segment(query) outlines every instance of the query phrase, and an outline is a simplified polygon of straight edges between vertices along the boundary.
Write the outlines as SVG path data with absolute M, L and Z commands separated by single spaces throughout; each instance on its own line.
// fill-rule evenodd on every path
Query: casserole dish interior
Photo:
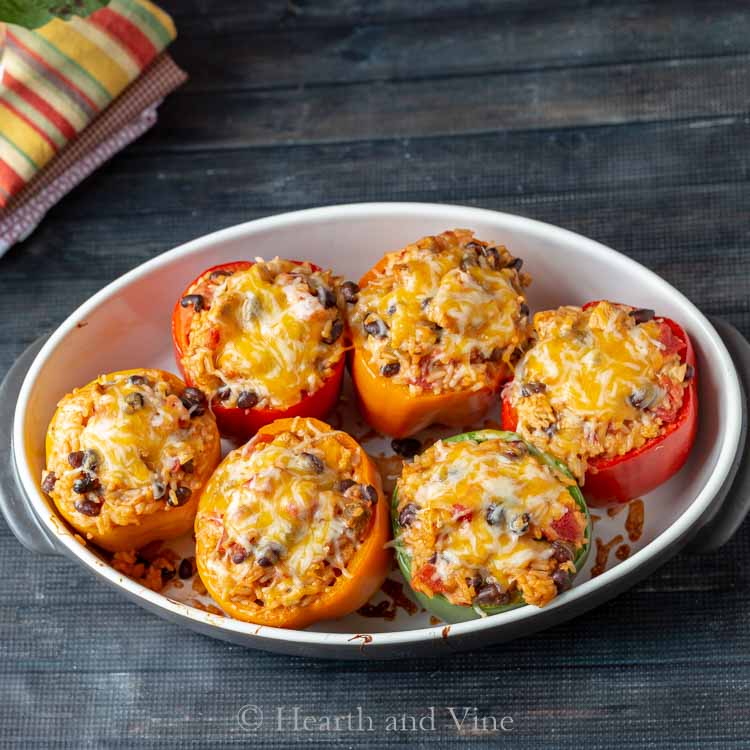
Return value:
M 215 635 L 249 645 L 287 652 L 337 656 L 360 655 L 365 642 L 371 652 L 392 656 L 414 652 L 413 644 L 439 644 L 447 638 L 464 638 L 462 646 L 511 637 L 562 620 L 617 593 L 685 543 L 712 512 L 711 502 L 727 479 L 741 444 L 741 389 L 731 358 L 712 326 L 690 302 L 653 272 L 602 245 L 567 231 L 516 216 L 471 208 L 422 204 L 361 204 L 304 211 L 255 221 L 201 238 L 160 256 L 114 282 L 73 313 L 49 339 L 30 368 L 21 390 L 14 420 L 13 451 L 20 484 L 41 524 L 54 537 L 57 550 L 77 559 L 149 609 Z M 95 550 L 76 541 L 37 486 L 44 464 L 44 434 L 57 402 L 65 393 L 104 372 L 135 367 L 157 367 L 176 372 L 170 335 L 170 318 L 174 302 L 189 281 L 207 266 L 245 258 L 297 257 L 303 247 L 305 259 L 353 280 L 385 254 L 423 236 L 456 227 L 470 228 L 480 238 L 504 244 L 534 278 L 527 297 L 532 311 L 604 298 L 650 308 L 681 323 L 693 341 L 698 361 L 700 417 L 697 441 L 685 468 L 645 498 L 645 514 L 640 534 L 627 532 L 627 509 L 611 518 L 606 511 L 596 510 L 591 553 L 585 569 L 576 577 L 574 587 L 543 610 L 529 607 L 447 629 L 420 610 L 413 614 L 397 606 L 392 619 L 354 614 L 340 620 L 321 623 L 303 632 L 261 629 L 207 612 L 199 607 L 209 603 L 188 584 L 179 589 L 169 585 L 161 595 L 150 592 L 102 563 Z M 328 421 L 361 439 L 371 456 L 391 455 L 390 442 L 372 435 L 357 413 L 347 376 L 342 404 Z M 192 540 L 188 537 L 168 545 L 181 555 L 192 554 Z M 463 430 L 432 429 L 419 436 L 446 436 Z M 395 568 L 388 578 L 402 582 Z M 609 544 L 608 556 L 596 551 Z M 489 416 L 498 426 L 499 414 Z M 489 426 L 484 422 L 464 429 Z

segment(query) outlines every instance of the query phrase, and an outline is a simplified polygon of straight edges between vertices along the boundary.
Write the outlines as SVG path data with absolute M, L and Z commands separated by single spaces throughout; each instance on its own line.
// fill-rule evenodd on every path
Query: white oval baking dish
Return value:
M 269 217 L 213 233 L 158 256 L 111 283 L 73 313 L 46 341 L 32 361 L 35 350 L 26 353 L 6 377 L 0 402 L 0 420 L 8 429 L 0 450 L 0 463 L 5 463 L 0 484 L 0 504 L 11 528 L 23 543 L 39 552 L 65 554 L 148 610 L 206 634 L 256 648 L 299 655 L 341 658 L 393 658 L 468 648 L 525 635 L 581 614 L 632 585 L 695 537 L 705 547 L 724 543 L 744 517 L 750 497 L 744 451 L 746 408 L 741 379 L 747 379 L 750 353 L 747 342 L 727 324 L 719 323 L 732 355 L 714 326 L 685 297 L 651 271 L 607 247 L 566 230 L 521 217 L 473 208 L 432 204 L 382 203 L 335 206 Z M 352 616 L 299 632 L 254 626 L 203 611 L 178 600 L 179 592 L 154 593 L 118 573 L 72 536 L 37 486 L 44 465 L 44 432 L 59 397 L 103 372 L 133 367 L 158 366 L 173 370 L 169 317 L 175 300 L 189 280 L 207 266 L 243 258 L 283 256 L 310 260 L 355 280 L 386 252 L 421 237 L 455 227 L 471 228 L 479 237 L 502 243 L 523 260 L 534 280 L 528 297 L 532 310 L 605 298 L 651 308 L 680 322 L 691 336 L 699 360 L 700 422 L 697 443 L 684 470 L 646 498 L 646 519 L 643 537 L 633 543 L 630 557 L 591 579 L 591 561 L 572 589 L 543 609 L 528 606 L 489 618 L 453 625 L 431 624 L 425 612 L 411 616 L 402 611 L 393 622 Z M 622 529 L 622 517 L 611 519 L 604 512 L 594 533 L 608 539 Z M 13 403 L 17 394 L 11 441 L 7 436 Z

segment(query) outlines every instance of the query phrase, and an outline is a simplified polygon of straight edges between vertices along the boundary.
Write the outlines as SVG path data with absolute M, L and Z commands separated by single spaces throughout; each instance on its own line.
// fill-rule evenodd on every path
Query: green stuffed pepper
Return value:
M 499 613 L 527 604 L 543 606 L 571 586 L 572 579 L 585 563 L 591 541 L 591 519 L 581 492 L 567 467 L 510 431 L 484 430 L 457 435 L 435 443 L 405 466 L 392 497 L 392 519 L 398 564 L 422 606 L 448 623 L 453 623 Z

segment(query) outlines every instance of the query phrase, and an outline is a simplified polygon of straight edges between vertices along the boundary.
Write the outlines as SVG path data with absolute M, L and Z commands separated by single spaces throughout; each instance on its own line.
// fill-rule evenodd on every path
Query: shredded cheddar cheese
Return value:
M 182 362 L 190 382 L 227 407 L 246 405 L 261 408 L 286 408 L 296 403 L 306 394 L 314 393 L 328 379 L 344 352 L 343 325 L 338 297 L 341 279 L 328 271 L 316 271 L 309 265 L 276 258 L 268 262 L 259 259 L 250 268 L 211 278 L 201 278 L 187 293 L 200 292 L 201 303 L 191 320 L 187 347 Z
M 348 563 L 370 526 L 377 495 L 374 487 L 361 483 L 360 455 L 345 444 L 339 431 L 321 431 L 305 420 L 295 420 L 291 430 L 263 439 L 257 438 L 229 454 L 218 468 L 205 493 L 219 493 L 228 501 L 223 514 L 201 507 L 196 522 L 197 552 L 219 588 L 221 599 L 231 601 L 250 611 L 306 606 L 342 576 L 349 577 Z
M 505 248 L 474 239 L 472 231 L 458 229 L 423 239 L 387 256 L 383 265 L 359 292 L 359 298 L 350 311 L 349 318 L 355 345 L 364 348 L 375 368 L 395 382 L 408 386 L 412 394 L 458 390 L 479 390 L 491 382 L 501 367 L 510 367 L 517 351 L 527 340 L 528 312 L 522 289 L 530 283 L 530 277 L 520 272 L 521 261 L 512 257 Z
M 571 306 L 538 313 L 534 317 L 535 340 L 517 366 L 514 381 L 507 386 L 506 394 L 518 416 L 517 431 L 533 443 L 559 457 L 582 483 L 591 458 L 623 455 L 662 433 L 665 425 L 675 419 L 683 400 L 684 389 L 691 372 L 679 356 L 679 342 L 665 323 L 653 317 L 653 311 L 636 311 L 626 306 L 601 302 L 585 310 Z
M 527 603 L 543 606 L 552 599 L 575 571 L 573 560 L 584 543 L 586 519 L 568 490 L 573 482 L 532 455 L 524 443 L 492 438 L 485 440 L 439 441 L 406 466 L 398 483 L 400 542 L 411 557 L 412 587 L 428 596 L 443 594 L 452 604 L 492 606 L 513 602 L 521 594 Z

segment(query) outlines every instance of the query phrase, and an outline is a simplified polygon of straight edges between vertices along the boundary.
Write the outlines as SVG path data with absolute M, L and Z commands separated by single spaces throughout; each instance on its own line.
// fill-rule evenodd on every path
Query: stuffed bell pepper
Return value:
M 552 453 L 567 465 L 581 485 L 589 504 L 595 507 L 623 503 L 647 493 L 671 477 L 684 464 L 696 435 L 698 408 L 694 351 L 687 333 L 673 320 L 655 316 L 654 311 L 599 300 L 580 308 L 571 306 L 538 313 L 534 317 L 535 341 L 517 365 L 514 380 L 503 389 L 503 426 L 522 435 L 541 449 Z
M 544 606 L 570 587 L 573 578 L 584 564 L 590 543 L 590 520 L 585 502 L 570 472 L 559 462 L 530 445 L 515 433 L 484 429 L 439 441 L 405 465 L 392 500 L 393 524 L 397 558 L 403 574 L 424 607 L 449 623 L 498 613 L 526 604 Z
M 172 323 L 173 340 L 178 364 L 188 383 L 206 393 L 222 434 L 241 440 L 247 439 L 262 426 L 280 418 L 298 416 L 323 417 L 338 399 L 344 368 L 344 321 L 341 311 L 343 303 L 340 278 L 311 264 L 276 258 L 270 261 L 232 262 L 208 269 L 189 285 L 175 306 Z
M 522 291 L 531 281 L 521 270 L 522 259 L 512 257 L 504 247 L 477 240 L 469 230 L 456 230 L 423 239 L 397 252 L 389 253 L 361 279 L 358 293 L 348 295 L 349 309 L 348 318 L 354 350 L 350 366 L 361 410 L 370 424 L 380 432 L 398 438 L 412 434 L 434 422 L 458 427 L 481 419 L 494 403 L 500 384 L 511 376 L 513 362 L 528 338 L 529 311 Z
M 232 617 L 262 625 L 300 629 L 316 621 L 344 616 L 362 606 L 381 586 L 391 562 L 386 545 L 389 535 L 389 508 L 382 495 L 379 474 L 363 449 L 348 435 L 314 419 L 294 418 L 280 420 L 261 428 L 251 441 L 227 455 L 202 493 L 195 527 L 197 565 L 200 576 L 215 601 Z
M 73 528 L 84 537 L 111 551 L 124 551 L 139 548 L 153 541 L 176 537 L 192 529 L 201 489 L 220 461 L 220 438 L 215 421 L 202 394 L 169 373 L 152 369 L 138 369 L 107 374 L 65 396 L 60 402 L 48 429 L 46 443 L 47 460 L 41 486 Z

